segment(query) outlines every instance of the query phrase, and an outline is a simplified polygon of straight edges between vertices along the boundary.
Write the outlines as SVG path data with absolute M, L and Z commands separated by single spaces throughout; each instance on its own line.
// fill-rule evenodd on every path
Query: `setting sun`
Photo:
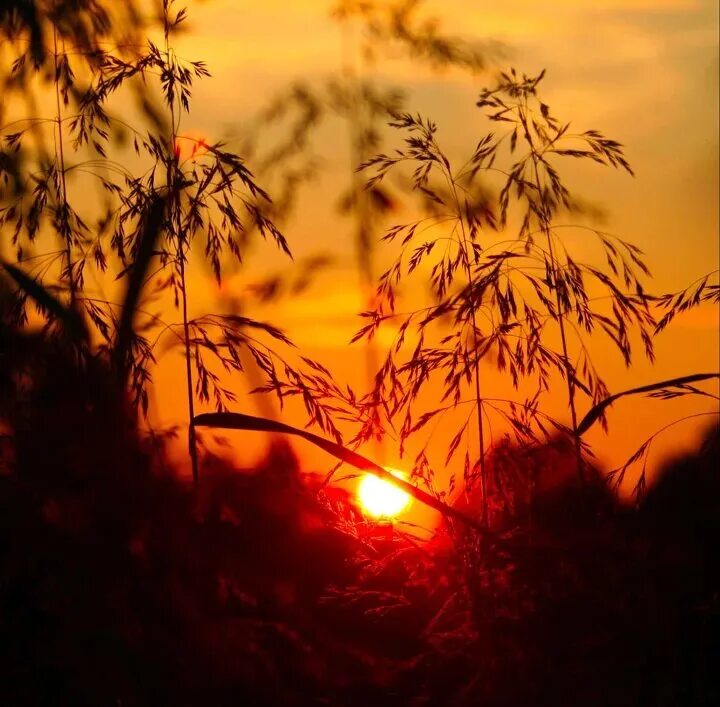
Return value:
M 208 145 L 206 137 L 200 133 L 192 131 L 186 131 L 181 134 L 176 136 L 175 143 L 175 153 L 180 163 L 198 158 L 208 152 Z
M 372 474 L 366 474 L 362 479 L 358 487 L 357 494 L 361 506 L 369 515 L 379 518 L 390 518 L 398 515 L 410 505 L 411 497 L 392 483 L 383 480 Z M 396 469 L 386 468 L 390 473 L 399 478 L 405 478 L 406 474 Z

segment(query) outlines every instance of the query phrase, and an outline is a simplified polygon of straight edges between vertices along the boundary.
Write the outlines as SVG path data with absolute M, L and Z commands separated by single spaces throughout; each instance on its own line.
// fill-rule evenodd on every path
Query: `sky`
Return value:
M 603 208 L 614 231 L 645 249 L 659 288 L 676 288 L 700 275 L 717 262 L 718 203 L 718 4 L 701 0 L 558 1 L 551 3 L 510 2 L 493 3 L 429 0 L 423 4 L 428 14 L 439 18 L 450 35 L 503 43 L 505 56 L 497 60 L 498 69 L 512 65 L 530 74 L 546 69 L 545 97 L 557 113 L 582 128 L 595 127 L 623 143 L 637 179 L 607 170 L 587 170 L 573 178 L 579 192 Z M 293 82 L 303 81 L 315 86 L 342 69 L 343 34 L 327 12 L 332 3 L 323 0 L 248 2 L 209 0 L 190 4 L 191 31 L 182 41 L 178 52 L 189 58 L 202 55 L 214 77 L 197 84 L 188 127 L 214 136 L 241 136 L 262 107 Z M 437 121 L 445 150 L 459 159 L 472 148 L 477 135 L 476 93 L 492 76 L 492 71 L 475 78 L 459 72 L 438 73 L 410 62 L 386 60 L 360 68 L 363 75 L 404 89 L 409 107 Z M 352 238 L 337 238 L 338 220 L 332 210 L 315 203 L 296 218 L 287 231 L 297 257 L 322 248 L 352 254 Z M 338 120 L 321 133 L 325 146 L 318 150 L 324 166 L 323 180 L 305 196 L 310 199 L 327 196 L 327 185 L 350 171 L 345 128 Z
M 603 212 L 603 228 L 635 243 L 646 252 L 657 292 L 676 291 L 718 266 L 718 4 L 711 0 L 558 0 L 548 3 L 507 0 L 503 3 L 429 0 L 422 7 L 449 34 L 502 47 L 489 71 L 474 77 L 463 71 L 439 71 L 390 55 L 371 64 L 359 58 L 360 29 L 342 32 L 324 0 L 209 0 L 189 3 L 190 31 L 176 43 L 178 54 L 189 59 L 204 59 L 213 75 L 195 86 L 192 114 L 184 119 L 183 130 L 240 145 L 259 112 L 294 81 L 316 85 L 341 72 L 348 55 L 362 76 L 404 90 L 408 107 L 438 122 L 440 140 L 452 159 L 462 160 L 473 149 L 482 129 L 474 102 L 495 71 L 512 66 L 531 75 L 545 68 L 544 96 L 556 115 L 583 129 L 594 128 L 623 143 L 636 176 L 594 167 L 573 168 L 568 174 L 575 190 Z M 337 214 L 338 185 L 347 184 L 351 170 L 346 125 L 337 119 L 322 126 L 314 147 L 322 168 L 316 181 L 302 189 L 299 209 L 283 227 L 297 260 L 318 253 L 330 254 L 337 263 L 300 296 L 251 313 L 283 326 L 305 352 L 332 366 L 334 374 L 362 388 L 363 348 L 348 346 L 364 304 L 354 266 L 352 224 Z M 654 366 L 641 362 L 629 372 L 612 352 L 599 348 L 600 366 L 612 391 L 695 372 L 717 370 L 720 357 L 717 308 L 706 307 L 683 316 L 657 339 L 658 358 Z M 611 439 L 597 435 L 591 440 L 602 463 L 615 466 L 651 432 L 676 418 L 699 409 L 696 402 L 667 404 L 637 400 L 618 404 L 610 417 Z M 176 382 L 179 360 L 157 370 L 157 397 L 163 422 L 184 420 L 184 401 Z M 286 265 L 269 249 L 257 248 L 243 271 L 224 286 L 225 295 L 263 273 Z M 656 459 L 679 450 L 693 440 L 697 427 L 690 423 L 673 428 L 657 442 Z M 195 309 L 211 307 L 218 293 L 203 271 L 194 272 Z M 328 460 L 302 446 L 297 449 L 310 466 L 329 467 Z M 255 448 L 251 440 L 232 436 L 238 455 Z M 566 415 L 566 404 L 559 397 L 550 404 Z M 401 469 L 402 461 L 390 450 L 388 462 Z

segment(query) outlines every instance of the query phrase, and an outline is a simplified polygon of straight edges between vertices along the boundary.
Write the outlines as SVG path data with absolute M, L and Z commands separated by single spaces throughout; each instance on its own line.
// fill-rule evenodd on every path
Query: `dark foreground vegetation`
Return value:
M 561 447 L 535 452 L 532 461 L 498 453 L 493 477 L 505 484 L 507 503 L 492 516 L 493 535 L 481 541 L 473 531 L 448 527 L 426 546 L 381 528 L 374 534 L 341 495 L 318 491 L 315 479 L 302 474 L 289 447 L 276 442 L 261 467 L 240 473 L 220 460 L 206 460 L 198 493 L 179 481 L 147 439 L 135 434 L 106 370 L 80 368 L 60 343 L 2 328 L 7 355 L 2 371 L 2 414 L 14 437 L 4 449 L 0 493 L 0 662 L 0 703 L 7 705 L 128 706 L 183 705 L 711 705 L 720 700 L 718 595 L 720 591 L 720 485 L 717 428 L 709 431 L 701 449 L 668 465 L 637 511 L 620 506 L 604 485 L 576 485 L 572 473 L 555 485 L 559 465 L 572 466 L 572 452 Z M 517 489 L 531 468 L 542 487 L 530 509 Z M 491 560 L 477 563 L 481 545 Z

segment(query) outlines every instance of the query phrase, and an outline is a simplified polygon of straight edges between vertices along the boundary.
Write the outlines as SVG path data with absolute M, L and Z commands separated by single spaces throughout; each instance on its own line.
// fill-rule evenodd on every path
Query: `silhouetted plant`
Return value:
M 558 428 L 575 438 L 578 472 L 582 474 L 581 441 L 577 433 L 576 398 L 578 387 L 594 402 L 606 397 L 607 389 L 595 368 L 583 336 L 599 330 L 610 338 L 628 366 L 632 359 L 630 332 L 636 328 L 651 359 L 653 322 L 639 273 L 648 274 L 638 247 L 591 227 L 558 223 L 559 214 L 573 209 L 573 199 L 553 163 L 560 157 L 583 158 L 629 170 L 619 144 L 592 130 L 575 135 L 553 118 L 548 107 L 537 98 L 536 89 L 541 78 L 519 77 L 514 71 L 502 75 L 496 88 L 483 91 L 478 104 L 493 122 L 510 123 L 507 133 L 483 135 L 467 163 L 455 170 L 437 142 L 435 123 L 409 114 L 397 115 L 391 126 L 409 133 L 403 149 L 371 159 L 362 168 L 375 170 L 367 185 L 374 188 L 396 165 L 411 163 L 414 188 L 426 197 L 428 217 L 389 229 L 384 240 L 400 242 L 400 256 L 378 281 L 378 307 L 363 314 L 367 321 L 355 339 L 373 335 L 385 319 L 400 319 L 396 341 L 377 377 L 375 406 L 381 400 L 392 418 L 402 413 L 401 440 L 417 432 L 434 419 L 468 402 L 478 413 L 478 461 L 472 461 L 466 447 L 463 478 L 470 485 L 478 472 L 483 483 L 483 407 L 501 414 L 521 442 L 532 442 Z M 515 388 L 526 377 L 534 377 L 538 390 L 525 401 L 484 401 L 479 382 L 479 365 L 492 352 L 498 370 L 508 370 Z M 584 228 L 596 237 L 611 273 L 573 257 L 561 237 L 562 228 Z M 424 309 L 401 314 L 396 311 L 396 288 L 413 273 L 429 278 L 434 303 Z M 548 389 L 553 370 L 563 376 L 567 384 L 572 426 L 566 427 L 548 417 L 539 407 L 540 395 Z M 418 413 L 415 408 L 432 377 L 442 377 L 441 405 Z M 471 413 L 448 444 L 447 465 L 467 434 Z M 556 352 L 548 342 L 549 323 L 556 324 L 561 346 Z M 416 460 L 417 473 L 432 474 L 423 448 Z M 570 328 L 582 350 L 574 361 L 569 352 Z M 497 173 L 502 179 L 495 204 L 490 177 Z M 522 220 L 513 237 L 511 215 Z M 445 321 L 453 327 L 444 337 L 439 333 Z M 471 400 L 464 397 L 467 384 L 475 388 Z M 518 160 L 513 156 L 519 145 L 526 147 Z M 607 296 L 595 297 L 592 288 L 605 290 Z M 511 231 L 507 235 L 493 236 L 495 230 Z
M 531 251 L 544 262 L 546 284 L 554 295 L 555 307 L 548 307 L 548 312 L 557 324 L 561 340 L 562 354 L 579 474 L 582 475 L 580 440 L 577 434 L 576 390 L 578 386 L 577 365 L 570 358 L 567 325 L 576 326 L 577 340 L 582 345 L 580 329 L 590 334 L 598 324 L 622 355 L 626 366 L 630 366 L 632 350 L 628 329 L 635 327 L 643 340 L 647 357 L 653 358 L 651 331 L 654 322 L 642 298 L 644 291 L 639 275 L 649 275 L 640 250 L 633 244 L 592 228 L 586 229 L 597 238 L 610 271 L 606 273 L 595 266 L 576 262 L 570 255 L 558 231 L 557 213 L 573 206 L 572 197 L 556 168 L 557 158 L 589 159 L 600 164 L 623 169 L 633 175 L 620 144 L 592 129 L 576 135 L 569 131 L 570 123 L 562 124 L 551 115 L 549 107 L 537 97 L 537 87 L 545 72 L 536 77 L 518 76 L 513 70 L 510 75 L 503 74 L 495 89 L 482 91 L 478 106 L 487 110 L 491 121 L 513 123 L 509 138 L 511 154 L 516 148 L 518 136 L 524 143 L 528 153 L 512 164 L 500 196 L 503 223 L 505 224 L 513 190 L 525 209 L 518 237 L 525 242 L 527 254 Z M 584 355 L 581 372 L 594 402 L 607 395 L 607 388 L 596 372 L 590 356 Z M 593 279 L 604 289 L 611 304 L 612 316 L 604 315 L 592 308 L 585 279 Z M 548 250 L 538 249 L 533 237 L 539 233 L 544 237 Z M 490 154 L 471 161 L 473 170 L 486 164 Z
M 40 267 L 28 272 L 31 281 L 49 284 L 44 272 L 61 256 L 66 260 L 63 278 L 99 336 L 99 348 L 115 360 L 122 380 L 127 375 L 135 405 L 148 414 L 148 385 L 160 346 L 181 344 L 184 353 L 190 426 L 188 443 L 194 480 L 199 475 L 193 425 L 195 398 L 222 411 L 236 395 L 207 359 L 209 355 L 227 373 L 243 370 L 242 351 L 248 354 L 266 377 L 266 389 L 281 396 L 300 394 L 315 423 L 339 438 L 332 415 L 312 391 L 323 384 L 319 368 L 308 374 L 295 354 L 292 359 L 278 355 L 268 340 L 293 348 L 285 335 L 275 327 L 235 313 L 206 315 L 190 318 L 187 272 L 191 245 L 202 237 L 205 257 L 218 284 L 229 259 L 241 263 L 249 234 L 258 233 L 289 255 L 289 245 L 270 217 L 271 201 L 240 157 L 219 144 L 182 136 L 181 115 L 189 111 L 193 80 L 210 75 L 203 62 L 182 62 L 172 49 L 172 36 L 187 18 L 186 10 L 176 10 L 172 1 L 161 4 L 164 47 L 148 41 L 143 52 L 134 44 L 132 56 L 107 50 L 91 52 L 91 85 L 76 88 L 70 66 L 58 48 L 51 56 L 58 69 L 53 78 L 60 104 L 72 96 L 77 105 L 72 115 L 56 114 L 52 122 L 62 130 L 64 123 L 71 140 L 58 141 L 58 165 L 45 170 L 31 196 L 16 183 L 17 200 L 30 202 L 10 205 L 2 211 L 3 224 L 13 226 L 18 258 L 27 258 L 20 237 L 31 243 L 44 227 L 41 217 L 48 211 L 64 248 L 36 257 Z M 72 208 L 63 176 L 69 170 L 61 144 L 79 158 L 71 168 L 97 176 L 108 198 L 95 230 Z M 102 294 L 95 295 L 84 288 L 84 272 L 89 262 L 102 274 L 108 270 L 127 280 L 134 295 L 128 311 Z M 114 95 L 134 89 L 147 126 L 134 128 L 113 114 Z M 160 230 L 152 250 L 144 253 L 143 227 L 159 196 L 165 205 Z M 132 147 L 146 171 L 137 177 L 117 161 L 123 148 L 118 143 L 118 129 L 130 134 Z M 182 317 L 178 325 L 140 306 L 140 294 L 161 303 L 168 292 Z M 13 151 L 19 150 L 24 131 L 8 135 L 5 141 Z M 16 308 L 20 322 L 25 322 L 23 288 Z M 159 88 L 165 109 L 155 107 L 153 89 Z M 6 182 L 15 177 L 14 162 L 5 171 Z M 89 160 L 79 160 L 85 151 L 94 153 Z
M 483 494 L 483 522 L 487 524 L 484 417 L 479 366 L 482 334 L 477 321 L 482 302 L 470 298 L 460 307 L 455 291 L 475 292 L 476 285 L 473 264 L 477 263 L 479 228 L 495 228 L 495 217 L 491 208 L 481 201 L 471 204 L 466 193 L 461 198 L 450 163 L 442 153 L 435 137 L 436 125 L 405 113 L 389 125 L 409 131 L 405 150 L 399 150 L 396 157 L 371 159 L 364 167 L 378 165 L 378 175 L 369 181 L 372 186 L 394 164 L 407 160 L 417 163 L 413 176 L 413 187 L 437 208 L 428 218 L 391 229 L 384 238 L 390 242 L 402 238 L 401 255 L 392 267 L 381 276 L 377 294 L 381 302 L 379 311 L 364 313 L 371 321 L 355 338 L 372 334 L 385 314 L 395 315 L 395 289 L 403 275 L 410 276 L 432 253 L 438 244 L 444 249 L 438 261 L 432 265 L 430 280 L 436 306 L 403 317 L 396 343 L 377 379 L 382 397 L 391 399 L 391 415 L 405 411 L 400 435 L 403 441 L 444 410 L 423 413 L 415 423 L 412 417 L 412 405 L 435 370 L 444 372 L 445 389 L 441 401 L 452 400 L 452 407 L 460 404 L 462 383 L 468 382 L 474 390 L 474 407 L 450 444 L 445 464 L 449 463 L 468 427 L 469 419 L 473 412 L 477 415 L 478 468 Z M 453 318 L 453 332 L 442 339 L 440 348 L 425 346 L 425 337 L 439 318 Z M 398 367 L 393 358 L 402 348 L 407 331 L 412 323 L 417 327 L 418 341 L 409 359 Z M 451 225 L 449 236 L 419 243 L 415 238 L 431 227 L 444 222 Z M 465 449 L 464 482 L 472 484 L 469 450 Z M 429 468 L 423 450 L 416 460 L 416 473 Z M 445 194 L 429 182 L 431 172 L 445 183 Z M 486 352 L 493 341 L 483 343 Z M 390 390 L 381 391 L 388 381 Z
M 87 86 L 101 63 L 108 45 L 125 55 L 131 49 L 140 25 L 135 4 L 129 1 L 119 8 L 100 0 L 81 0 L 77 2 L 48 0 L 35 2 L 4 3 L 0 16 L 0 34 L 16 53 L 12 66 L 2 77 L 2 90 L 6 99 L 0 107 L 0 131 L 3 145 L 0 157 L 0 174 L 3 180 L 0 232 L 8 239 L 19 261 L 30 259 L 33 275 L 43 280 L 56 277 L 72 299 L 83 287 L 86 261 L 90 259 L 102 264 L 105 259 L 100 241 L 111 212 L 110 204 L 98 210 L 86 202 L 79 208 L 69 192 L 71 177 L 89 174 L 99 178 L 102 186 L 107 179 L 95 157 L 104 150 L 96 140 L 87 155 L 70 143 L 73 121 Z M 54 116 L 38 116 L 38 98 L 47 88 L 53 92 Z M 26 114 L 6 114 L 6 106 L 12 97 L 25 102 Z M 46 240 L 51 232 L 56 235 L 60 249 L 52 250 L 45 244 L 37 254 L 37 239 Z M 22 302 L 18 302 L 18 316 L 24 321 Z M 96 219 L 97 230 L 90 221 Z
M 309 82 L 296 83 L 278 97 L 260 116 L 258 133 L 248 143 L 248 148 L 256 149 L 268 124 L 286 124 L 286 137 L 264 155 L 259 172 L 264 168 L 282 173 L 285 187 L 297 187 L 301 179 L 310 177 L 322 161 L 311 149 L 311 137 L 320 125 L 332 117 L 340 118 L 347 127 L 352 177 L 349 185 L 339 196 L 339 210 L 353 219 L 353 238 L 363 300 L 370 307 L 376 274 L 375 252 L 378 232 L 407 190 L 400 186 L 378 185 L 366 190 L 355 168 L 382 147 L 382 127 L 390 116 L 401 109 L 405 97 L 399 88 L 382 86 L 371 74 L 380 57 L 407 56 L 419 64 L 429 65 L 435 70 L 457 68 L 475 74 L 485 69 L 498 53 L 498 45 L 488 42 L 475 42 L 447 34 L 436 17 L 419 18 L 421 2 L 349 2 L 343 0 L 332 7 L 331 14 L 340 24 L 343 34 L 343 70 L 319 86 Z M 367 373 L 370 380 L 377 366 L 378 356 L 374 342 L 368 341 L 365 348 Z
M 720 403 L 718 396 L 697 385 L 720 378 L 720 372 L 691 374 L 642 386 L 614 394 L 596 403 L 579 424 L 577 430 L 578 435 L 584 434 L 604 413 L 607 408 L 620 398 L 635 395 L 646 395 L 651 398 L 668 401 L 691 396 L 704 400 L 709 399 Z M 658 310 L 660 317 L 655 327 L 654 336 L 658 335 L 668 327 L 676 317 L 689 310 L 702 305 L 720 303 L 720 287 L 712 281 L 717 278 L 717 271 L 712 271 L 678 292 L 659 295 L 645 294 L 645 300 Z M 711 410 L 696 412 L 672 421 L 658 429 L 640 444 L 637 448 L 622 464 L 608 472 L 608 477 L 617 491 L 624 483 L 628 471 L 636 465 L 641 469 L 631 491 L 638 505 L 647 491 L 647 466 L 651 447 L 656 438 L 670 428 L 689 420 L 697 421 L 701 417 L 720 415 L 720 405 Z
M 720 304 L 720 286 L 717 282 L 719 270 L 715 270 L 692 283 L 680 291 L 657 296 L 648 294 L 648 300 L 652 302 L 654 306 L 658 308 L 662 314 L 655 328 L 656 335 L 663 331 L 673 320 L 678 315 L 705 303 Z
M 374 195 L 384 174 L 406 162 L 424 212 L 415 222 L 391 227 L 385 238 L 401 245 L 399 258 L 381 278 L 376 308 L 365 312 L 367 337 L 387 322 L 399 322 L 399 334 L 371 394 L 358 400 L 324 365 L 293 353 L 284 333 L 237 310 L 191 317 L 190 268 L 207 261 L 218 283 L 256 231 L 285 251 L 288 247 L 273 218 L 279 213 L 241 159 L 220 144 L 196 140 L 186 159 L 179 117 L 189 109 L 193 81 L 207 73 L 203 64 L 182 64 L 173 53 L 172 35 L 185 16 L 163 0 L 165 43 L 131 58 L 103 52 L 90 91 L 78 90 L 79 113 L 70 119 L 61 103 L 68 77 L 58 83 L 61 108 L 45 125 L 56 131 L 71 119 L 74 140 L 42 162 L 35 235 L 71 233 L 58 250 L 0 263 L 0 658 L 4 665 L 0 702 L 14 704 L 252 705 L 520 705 L 554 703 L 607 705 L 715 703 L 719 678 L 708 658 L 718 641 L 718 432 L 710 430 L 700 451 L 665 471 L 636 512 L 623 508 L 589 463 L 579 484 L 576 442 L 619 398 L 648 393 L 663 400 L 689 395 L 718 400 L 700 386 L 720 373 L 693 374 L 609 395 L 590 359 L 588 335 L 597 330 L 609 336 L 629 366 L 634 333 L 652 350 L 650 337 L 692 306 L 719 301 L 713 274 L 672 295 L 648 296 L 635 270 L 645 271 L 636 247 L 593 228 L 609 270 L 579 261 L 561 236 L 561 217 L 576 206 L 554 163 L 565 156 L 628 168 L 617 144 L 592 131 L 573 137 L 536 98 L 537 79 L 508 74 L 480 100 L 492 119 L 511 126 L 506 135 L 485 134 L 468 162 L 458 169 L 444 154 L 433 122 L 398 112 L 392 124 L 407 135 L 401 151 L 371 161 Z M 152 364 L 166 343 L 183 348 L 191 416 L 195 400 L 221 410 L 192 416 L 189 426 L 291 434 L 397 484 L 382 466 L 329 439 L 283 423 L 225 411 L 235 392 L 216 370 L 243 371 L 243 355 L 253 357 L 265 378 L 258 389 L 302 399 L 311 418 L 338 440 L 337 423 L 360 424 L 357 443 L 399 420 L 400 445 L 461 404 L 478 413 L 479 459 L 470 458 L 472 430 L 467 421 L 447 446 L 449 460 L 466 440 L 465 494 L 451 506 L 438 495 L 428 454 L 417 457 L 415 475 L 429 490 L 403 485 L 409 493 L 444 514 L 448 524 L 426 545 L 390 526 L 366 524 L 345 494 L 333 495 L 319 475 L 304 474 L 286 446 L 277 445 L 255 470 L 239 470 L 207 452 L 203 487 L 191 495 L 162 455 L 173 430 L 140 434 L 130 403 L 144 407 Z M 101 182 L 109 197 L 100 227 L 74 225 L 74 192 L 60 178 L 80 165 L 87 149 L 98 154 L 82 168 L 117 172 Z M 144 172 L 135 176 L 116 161 L 112 95 L 139 82 L 147 126 L 129 129 Z M 29 172 L 9 138 L 2 236 L 12 237 L 21 211 L 18 246 L 26 248 L 33 197 L 9 210 Z M 566 378 L 569 406 L 584 393 L 594 406 L 571 428 L 549 417 L 540 406 L 556 375 Z M 0 24 L 17 8 L 35 44 L 49 7 L 90 13 L 99 1 L 10 2 L 0 5 Z M 534 388 L 528 400 L 493 400 L 478 372 L 483 360 L 505 372 L 513 386 Z M 118 303 L 92 292 L 85 281 L 66 276 L 85 269 L 117 276 L 125 286 Z M 295 282 L 275 275 L 254 289 L 256 299 L 301 291 L 319 263 L 311 261 Z M 410 277 L 427 280 L 431 303 L 423 310 L 402 312 L 403 287 Z M 415 30 L 389 28 L 419 53 L 449 55 L 432 28 L 417 42 Z M 483 441 L 483 422 L 491 414 L 507 419 L 512 435 Z M 182 312 L 177 324 L 148 311 L 164 298 Z M 446 399 L 426 409 L 431 378 L 439 378 Z M 41 328 L 24 326 L 25 300 L 40 310 Z M 409 0 L 390 4 L 404 23 L 420 3 Z M 160 86 L 164 109 L 152 106 L 153 87 Z M 63 63 L 61 42 L 46 66 Z M 582 345 L 580 358 L 572 356 L 572 333 Z M 193 258 L 193 242 L 204 249 L 204 258 Z M 377 3 L 352 3 L 363 12 Z
M 165 47 L 161 49 L 149 42 L 147 53 L 132 64 L 107 58 L 101 79 L 86 103 L 86 111 L 77 125 L 84 135 L 109 119 L 101 106 L 128 80 L 159 72 L 161 88 L 170 119 L 166 134 L 137 135 L 133 143 L 136 152 L 148 155 L 154 163 L 144 177 L 128 180 L 112 243 L 121 260 L 137 251 L 135 224 L 152 192 L 167 190 L 169 207 L 160 249 L 159 290 L 169 290 L 182 315 L 180 337 L 171 323 L 161 328 L 155 341 L 136 358 L 135 397 L 146 405 L 144 371 L 152 361 L 158 340 L 167 332 L 182 343 L 185 358 L 189 422 L 189 447 L 194 477 L 197 481 L 197 455 L 193 422 L 195 396 L 203 403 L 211 402 L 217 410 L 224 410 L 237 396 L 206 361 L 205 355 L 210 353 L 226 372 L 243 370 L 241 351 L 247 351 L 269 382 L 267 388 L 282 396 L 290 393 L 279 385 L 282 377 L 290 377 L 295 389 L 300 389 L 314 421 L 337 434 L 329 413 L 307 392 L 308 379 L 257 337 L 258 333 L 289 347 L 289 339 L 276 327 L 235 314 L 209 314 L 190 319 L 187 274 L 191 244 L 202 237 L 205 256 L 219 285 L 225 256 L 241 263 L 248 230 L 254 230 L 290 256 L 287 241 L 265 212 L 271 197 L 258 185 L 243 160 L 223 147 L 222 143 L 206 143 L 184 137 L 180 127 L 181 115 L 189 111 L 193 79 L 209 75 L 203 62 L 183 63 L 172 50 L 172 32 L 187 18 L 184 10 L 175 13 L 172 2 L 163 2 Z M 185 157 L 184 141 L 191 141 L 190 157 Z
M 118 4 L 108 0 L 5 0 L 0 7 L 0 34 L 10 40 L 19 57 L 25 62 L 31 63 L 36 70 L 47 65 L 54 68 L 54 43 L 51 38 L 59 32 L 62 38 L 72 44 L 72 55 L 78 54 L 86 57 L 102 53 L 106 41 L 110 40 L 116 45 L 122 45 L 134 37 L 142 21 L 136 2 L 132 0 Z

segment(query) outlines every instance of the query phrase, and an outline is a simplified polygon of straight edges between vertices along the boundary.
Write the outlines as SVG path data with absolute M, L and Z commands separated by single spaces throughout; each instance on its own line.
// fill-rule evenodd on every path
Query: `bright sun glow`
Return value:
M 392 483 L 385 481 L 372 474 L 367 473 L 362 479 L 358 487 L 357 494 L 360 504 L 367 513 L 377 518 L 390 518 L 397 515 L 408 507 L 411 501 L 411 497 Z M 399 478 L 406 478 L 406 474 L 395 469 L 387 468 L 390 473 Z

